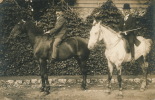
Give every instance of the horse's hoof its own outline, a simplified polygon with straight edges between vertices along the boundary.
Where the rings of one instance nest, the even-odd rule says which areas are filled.
[[[50,90],[50,86],[46,86],[45,91],[49,91]]]
[[[123,95],[119,95],[119,93],[116,98],[119,99],[123,99]]]
[[[45,96],[51,93],[48,91],[46,91],[42,94]]]
[[[118,95],[120,96],[124,96],[123,95],[122,91],[119,91]]]
[[[140,89],[141,92],[145,91],[146,87],[146,82],[142,82]]]
[[[111,90],[109,89],[104,91],[106,92],[104,93],[111,94]]]
[[[81,87],[83,90],[87,90],[87,89],[86,85],[85,87],[81,86]]]
[[[44,92],[44,87],[41,87],[40,90],[40,92]]]
[[[145,90],[145,88],[140,88],[140,92],[144,92]]]
[[[122,91],[120,91],[117,96],[117,99],[122,99],[123,98],[123,94]]]
[[[86,85],[82,84],[81,87],[84,91],[85,90],[87,89]]]
[[[86,90],[86,87],[82,87],[82,90]]]

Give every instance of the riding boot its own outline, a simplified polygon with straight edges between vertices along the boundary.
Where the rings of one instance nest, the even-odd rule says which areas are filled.
[[[52,63],[54,63],[56,61],[57,55],[58,50],[57,47],[54,49],[53,50],[51,62]]]
[[[134,48],[134,44],[132,45],[130,45],[131,53],[131,64],[135,63],[135,57]]]

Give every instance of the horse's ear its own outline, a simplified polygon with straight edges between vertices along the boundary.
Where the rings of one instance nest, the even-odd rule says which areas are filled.
[[[98,22],[94,19],[93,24],[94,25]]]

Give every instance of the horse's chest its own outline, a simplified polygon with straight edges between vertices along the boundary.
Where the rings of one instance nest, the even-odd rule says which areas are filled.
[[[116,58],[116,56],[117,54],[111,50],[106,50],[105,53],[106,58],[110,60],[114,60],[112,59]]]
[[[105,53],[106,58],[112,62],[114,62],[123,61],[124,55],[123,51],[115,49],[109,49],[111,50],[106,50]]]

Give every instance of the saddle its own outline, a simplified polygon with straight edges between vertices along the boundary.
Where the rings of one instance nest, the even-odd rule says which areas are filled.
[[[141,42],[136,38],[135,37],[134,44],[137,46],[139,46]]]
[[[130,49],[129,43],[127,39],[123,38],[122,38],[124,42],[124,47],[127,53],[130,53],[131,52]]]
[[[62,39],[58,45],[57,47],[59,47],[62,43],[66,41],[66,39]],[[50,45],[53,46],[53,44],[55,40],[55,38],[52,38],[52,41]]]
[[[126,38],[122,38],[125,44],[124,45],[126,52],[129,53],[131,52],[129,43],[127,39]],[[137,46],[139,46],[141,42],[136,38],[135,40],[134,38],[134,44]]]

